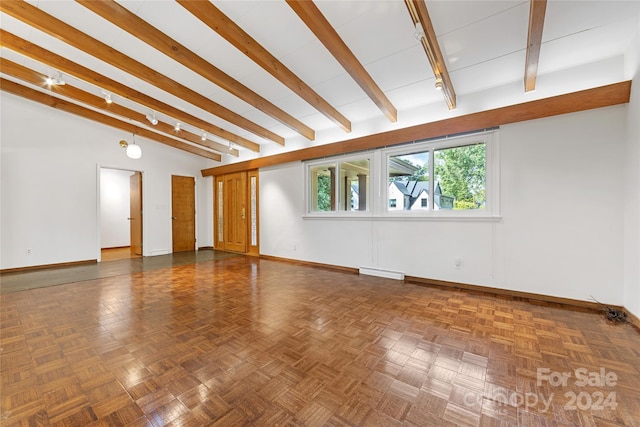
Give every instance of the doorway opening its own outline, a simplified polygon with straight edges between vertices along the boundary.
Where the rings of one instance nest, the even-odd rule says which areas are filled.
[[[142,248],[142,173],[138,171],[104,168],[100,168],[100,247],[101,261],[106,261],[141,257],[143,255]]]

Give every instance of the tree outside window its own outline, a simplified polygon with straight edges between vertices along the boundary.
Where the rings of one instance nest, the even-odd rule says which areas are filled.
[[[368,211],[370,184],[369,158],[358,158],[354,159],[309,166],[309,208],[311,212],[361,211]]]
[[[441,187],[443,195],[454,196],[453,206],[454,210],[484,209],[486,204],[486,145],[483,143],[443,149],[434,151],[434,174]]]

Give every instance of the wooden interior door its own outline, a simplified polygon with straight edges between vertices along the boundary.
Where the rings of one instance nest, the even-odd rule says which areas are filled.
[[[141,172],[136,172],[130,176],[130,215],[129,219],[130,223],[130,251],[132,255],[142,255],[142,176]]]
[[[239,172],[238,173],[230,174],[224,176],[224,198],[223,203],[224,215],[223,220],[224,236],[225,240],[224,244],[225,250],[244,253],[246,252],[247,231],[247,172]]]
[[[172,176],[172,248],[173,252],[194,251],[196,239],[195,236],[195,178],[191,177],[177,176]]]

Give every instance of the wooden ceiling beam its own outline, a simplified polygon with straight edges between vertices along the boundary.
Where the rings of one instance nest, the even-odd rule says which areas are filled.
[[[64,85],[52,85],[48,87],[49,91],[63,96],[76,102],[86,105],[129,119],[142,123],[146,123],[146,116],[142,113],[135,111],[124,106],[119,105],[115,102],[107,103],[105,98],[94,95],[81,89],[75,87],[67,83]],[[186,141],[223,153],[232,155],[238,157],[239,151],[224,145],[213,141],[202,141],[200,136],[184,130],[176,131],[174,126],[158,120],[158,124],[153,127],[153,129]],[[26,67],[4,58],[0,58],[0,68],[4,74],[9,75],[36,86],[42,86],[47,76]]]
[[[224,165],[202,170],[202,176],[218,176],[230,173],[267,167],[293,162],[382,148],[389,146],[474,131],[514,123],[622,104],[629,102],[631,94],[631,80],[537,100],[479,112],[410,127],[302,149],[285,153]]]
[[[236,24],[209,1],[191,0],[177,0],[177,2],[248,57],[258,64],[266,71],[299,96],[330,120],[347,132],[351,132],[351,122],[303,81]]]
[[[250,121],[238,114],[220,105],[178,82],[118,51],[106,44],[84,33],[24,1],[1,1],[0,6],[1,11],[70,45],[88,54],[122,70],[136,77],[210,113],[217,116],[234,125],[279,144],[284,144],[284,138]]]
[[[424,0],[404,0],[411,16],[414,26],[420,22],[424,34],[420,39],[423,46],[436,79],[436,84],[441,83],[442,92],[448,107],[451,110],[456,108],[456,96],[452,81],[449,75],[444,58],[442,53]]]
[[[76,104],[55,97],[51,95],[19,84],[4,78],[0,78],[0,84],[1,90],[69,113],[74,114],[93,121],[153,140],[172,147],[183,150],[196,155],[218,161],[222,160],[220,154],[216,153],[181,142],[167,136],[153,132],[149,130]]]
[[[105,76],[98,74],[87,68],[73,62],[63,57],[31,43],[0,28],[0,45],[72,76],[110,92],[115,95],[121,96],[156,111],[167,115],[179,120],[184,124],[189,124],[211,134],[232,142],[256,152],[260,152],[260,145],[225,130],[197,117],[191,115],[177,108],[164,103]]]
[[[539,57],[541,46],[544,22],[546,11],[547,0],[530,0],[530,8],[527,45],[524,82],[525,92],[535,90]]]
[[[177,62],[190,69],[228,92],[232,94],[310,140],[315,140],[315,131],[294,117],[279,108],[269,101],[253,91],[178,42],[114,1],[77,0],[78,3],[151,46]]]
[[[342,39],[336,31],[314,3],[313,1],[286,0],[288,4],[349,74],[368,96],[372,100],[391,122],[397,122],[397,110]]]

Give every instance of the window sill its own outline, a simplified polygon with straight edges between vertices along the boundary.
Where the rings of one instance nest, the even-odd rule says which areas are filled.
[[[376,221],[442,221],[465,222],[497,222],[502,220],[502,216],[487,213],[479,214],[475,213],[471,214],[427,214],[423,213],[417,214],[374,214],[370,212],[355,213],[355,212],[341,214],[332,212],[324,214],[308,214],[301,216],[305,220],[327,220]]]

